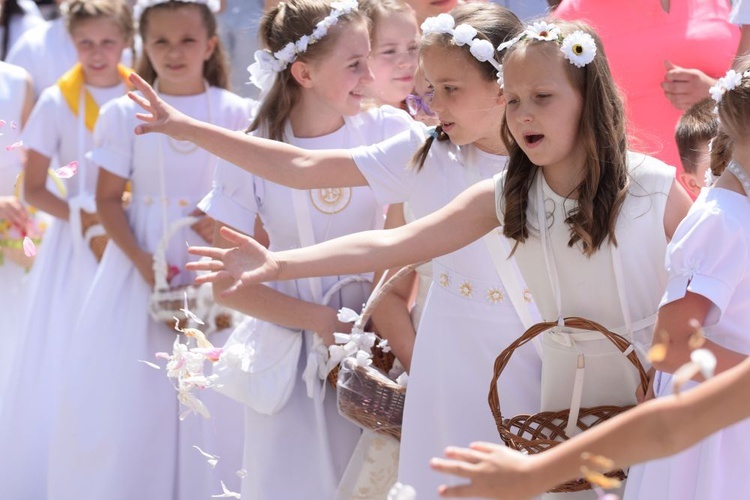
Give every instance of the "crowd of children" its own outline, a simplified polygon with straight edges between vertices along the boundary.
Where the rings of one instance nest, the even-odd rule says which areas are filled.
[[[581,474],[583,451],[611,458],[610,468],[632,466],[618,494],[629,499],[728,498],[748,490],[743,472],[747,410],[742,399],[750,351],[745,326],[749,232],[743,214],[750,206],[750,151],[747,140],[750,61],[742,58],[677,122],[674,137],[681,165],[668,165],[639,151],[628,130],[627,107],[609,65],[607,39],[583,21],[543,18],[541,8],[530,25],[519,20],[535,2],[500,3],[408,0],[295,0],[267,3],[262,19],[254,19],[260,48],[249,62],[228,58],[220,38],[223,1],[204,0],[61,0],[61,18],[43,25],[6,23],[9,12],[36,12],[19,0],[0,19],[13,42],[2,46],[10,64],[0,61],[0,323],[4,328],[0,376],[0,491],[9,499],[204,499],[221,496],[248,499],[378,499],[449,496],[529,499]],[[302,339],[289,398],[273,412],[241,404],[209,389],[198,395],[212,417],[187,416],[163,370],[151,368],[155,354],[176,350],[174,325],[158,316],[154,293],[164,282],[174,289],[196,283],[211,287],[216,307],[234,311],[230,327],[205,326],[209,341],[219,348],[233,335],[270,326]],[[382,299],[370,325],[390,344],[399,368],[409,373],[400,442],[357,426],[341,414],[318,357],[352,328],[338,312],[343,307],[359,311],[381,275],[422,263]],[[486,397],[498,355],[540,321],[558,325],[516,351],[495,388],[506,416],[607,405],[639,406],[582,433],[567,421],[568,442],[531,457],[504,447]],[[718,377],[695,376],[674,396],[677,373],[694,352],[697,320]],[[646,392],[627,358],[599,334],[566,326],[570,317],[586,318],[621,336],[646,370],[651,389]],[[258,101],[229,91],[237,66],[247,67]],[[571,499],[597,496],[590,491],[558,494]],[[576,10],[563,0],[562,18]]]

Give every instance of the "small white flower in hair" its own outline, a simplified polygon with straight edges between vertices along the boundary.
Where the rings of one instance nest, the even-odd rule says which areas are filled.
[[[338,0],[331,3],[331,8],[344,14],[348,14],[354,11],[358,10],[358,2],[355,0]]]
[[[597,51],[596,45],[593,37],[589,34],[579,30],[565,37],[561,46],[561,50],[565,58],[571,63],[580,68],[585,66],[593,61]]]
[[[560,30],[556,25],[542,21],[538,21],[529,26],[525,31],[525,34],[531,38],[543,41],[554,41],[558,39],[560,35]]]
[[[521,40],[521,38],[527,33],[523,32],[522,33],[505,42],[502,43],[498,46],[497,51],[500,52],[509,48],[516,43]]]
[[[723,83],[724,88],[728,91],[732,90],[741,84],[742,78],[742,74],[738,73],[735,70],[731,69],[719,80]]]
[[[471,54],[478,60],[481,62],[485,62],[489,61],[493,59],[495,50],[493,46],[489,41],[480,39],[474,39],[471,43],[470,50]]]
[[[475,28],[467,24],[461,24],[454,29],[453,36],[453,40],[456,45],[461,46],[466,45],[470,45],[478,32]]]
[[[273,54],[276,59],[281,62],[285,65],[294,60],[296,56],[296,51],[294,43],[290,42],[280,50]]]
[[[424,36],[431,33],[451,33],[455,25],[455,20],[450,14],[442,13],[437,16],[428,18],[422,23],[421,28]]]
[[[295,44],[296,52],[299,53],[304,53],[307,49],[310,42],[310,36],[305,35],[300,38]]]
[[[497,82],[500,87],[504,89],[504,80],[503,67],[501,64],[496,74],[497,78]]]

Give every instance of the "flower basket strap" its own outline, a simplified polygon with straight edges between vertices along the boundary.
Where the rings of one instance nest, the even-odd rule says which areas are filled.
[[[505,349],[495,360],[493,377],[490,384],[488,402],[492,413],[499,428],[502,424],[503,420],[497,388],[499,378],[515,350],[521,347],[539,335],[558,326],[557,321],[539,323],[531,327]],[[615,345],[628,359],[638,371],[641,389],[646,392],[648,388],[648,377],[644,368],[630,342],[623,337],[608,330],[596,322],[581,317],[568,317],[563,320],[566,327],[583,330],[598,331]]]

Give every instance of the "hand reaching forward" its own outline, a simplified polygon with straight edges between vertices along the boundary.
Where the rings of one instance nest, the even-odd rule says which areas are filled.
[[[478,497],[516,500],[533,497],[536,492],[529,490],[528,477],[523,467],[528,463],[529,457],[502,445],[483,442],[472,443],[469,449],[450,447],[445,450],[445,454],[448,459],[433,458],[430,464],[433,470],[469,479],[470,483],[453,486],[441,485],[438,491],[442,497]]]
[[[129,80],[142,95],[132,92],[128,92],[128,97],[148,113],[137,113],[136,118],[145,122],[135,128],[135,134],[140,135],[153,132],[163,133],[179,140],[186,140],[181,131],[183,125],[189,121],[189,117],[178,111],[160,99],[154,89],[136,73],[131,73]]]
[[[232,295],[245,285],[277,280],[280,273],[280,266],[273,254],[252,238],[227,227],[221,227],[220,234],[229,242],[235,244],[233,248],[191,247],[187,251],[191,254],[212,259],[187,263],[187,269],[194,271],[210,271],[206,274],[196,277],[196,284],[226,280],[233,282],[232,286],[221,294],[227,296]]]

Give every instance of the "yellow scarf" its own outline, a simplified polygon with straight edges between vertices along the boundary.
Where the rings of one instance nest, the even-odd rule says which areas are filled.
[[[81,63],[77,63],[57,81],[57,85],[74,115],[78,116],[79,111],[80,93],[83,88],[85,104],[85,124],[87,129],[93,132],[99,113],[99,106],[84,85],[84,75]],[[119,63],[117,69],[120,76],[128,89],[132,88],[128,78],[133,71]]]

